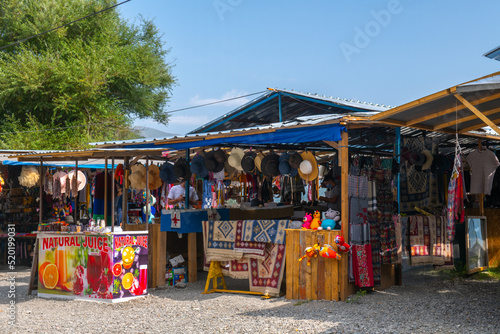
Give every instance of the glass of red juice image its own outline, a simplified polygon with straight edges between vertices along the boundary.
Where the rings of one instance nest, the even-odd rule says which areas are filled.
[[[101,253],[88,253],[87,273],[87,277],[88,285],[94,292],[98,291],[100,283],[101,269],[102,271],[101,262]]]
[[[143,289],[144,293],[147,291],[148,278],[147,277],[147,265],[141,265],[139,266],[140,274],[140,279],[139,284],[142,289]]]

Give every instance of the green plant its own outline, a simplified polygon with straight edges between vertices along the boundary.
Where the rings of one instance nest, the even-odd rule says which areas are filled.
[[[367,291],[365,290],[358,290],[355,295],[354,295],[348,299],[347,300],[346,302],[349,303],[358,303],[360,302],[362,297],[364,297],[367,293]]]
[[[293,305],[295,306],[299,306],[303,304],[311,302],[313,300],[300,300]]]

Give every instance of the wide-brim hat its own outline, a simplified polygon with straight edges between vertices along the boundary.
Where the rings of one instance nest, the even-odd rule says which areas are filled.
[[[221,163],[217,161],[215,155],[216,151],[211,151],[207,153],[206,152],[204,159],[204,164],[207,170],[214,173],[222,171],[224,168],[224,163]]]
[[[279,162],[281,163],[283,161],[287,161],[288,163],[290,156],[291,155],[287,152],[283,153],[279,156]]]
[[[176,179],[174,173],[173,165],[168,162],[166,162],[161,166],[160,171],[160,179],[164,181],[165,183],[170,184],[175,183]]]
[[[283,175],[290,175],[292,171],[292,168],[287,160],[284,160],[279,162],[279,166],[278,166],[280,174]]]
[[[429,150],[424,150],[421,152],[425,157],[426,159],[424,164],[422,166],[422,170],[428,170],[431,166],[433,162],[434,159],[433,156]]]
[[[141,164],[137,164],[131,167],[131,175],[129,175],[129,177],[130,187],[134,189],[141,190],[145,188],[146,188],[146,167]]]
[[[192,175],[189,164],[184,158],[180,158],[175,162],[174,167],[174,174],[179,180],[184,181],[188,180],[191,176]]]
[[[231,151],[229,156],[227,159],[228,164],[233,167],[240,171],[243,171],[241,164],[242,159],[245,154],[245,152],[240,148],[234,147]]]
[[[279,166],[279,157],[276,153],[271,153],[264,157],[264,158],[261,163],[261,170],[264,175],[269,176],[276,176],[280,175]]]
[[[204,163],[204,157],[198,154],[192,159],[190,167],[191,172],[202,178],[208,176],[208,171]]]
[[[259,152],[256,156],[254,160],[255,164],[255,166],[261,173],[262,171],[261,167],[262,163],[262,159],[263,160],[265,156],[264,157],[263,153]]]
[[[302,160],[302,161],[299,166],[298,171],[300,177],[306,181],[311,181],[315,180],[318,176],[319,171],[318,168],[316,159],[314,155],[310,152],[306,151],[301,154]]]
[[[148,187],[150,190],[154,190],[159,188],[162,186],[162,182],[160,176],[160,168],[156,165],[153,164],[148,167]]]
[[[82,171],[78,170],[77,176],[77,180],[78,188],[77,186],[78,191],[82,191],[87,183],[87,179],[85,175]],[[73,180],[74,174],[75,176],[75,171],[73,170],[68,173],[68,176],[70,180]],[[73,182],[70,183],[71,191],[73,191]]]
[[[254,173],[256,169],[255,160],[255,159],[257,155],[255,152],[250,151],[250,152],[245,153],[241,161],[241,166],[243,170],[247,173]]]
[[[419,167],[423,166],[426,160],[426,158],[424,154],[418,152],[414,152],[410,155],[409,162],[409,163]]]
[[[221,149],[219,149],[214,152],[215,160],[220,163],[224,164],[227,160],[227,155],[225,151]]]
[[[288,160],[291,167],[295,169],[298,169],[303,159],[301,155],[299,153],[295,152],[291,154]]]

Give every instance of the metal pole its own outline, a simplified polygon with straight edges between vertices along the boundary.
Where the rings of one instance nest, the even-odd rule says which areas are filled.
[[[40,179],[39,198],[39,224],[42,224],[43,212],[43,185],[44,181],[43,168],[43,161],[41,157],[40,160]]]
[[[76,225],[78,214],[78,159],[76,159],[75,162],[75,172],[74,177],[76,178],[77,182],[76,181],[77,190],[76,192],[77,194],[74,199],[75,206],[74,209],[74,222]],[[72,182],[71,179],[70,182]]]
[[[122,229],[125,230],[125,224],[127,223],[128,213],[128,177],[129,161],[129,157],[125,157],[123,165],[124,174],[123,178],[122,191]]]
[[[112,188],[111,192],[112,200],[111,200],[113,208],[112,207],[111,214],[111,231],[114,232],[115,210],[115,187],[114,168],[114,157],[112,157],[112,170],[111,174],[112,182]]]
[[[149,197],[149,159],[150,158],[146,157],[146,186],[145,190],[146,202],[146,208],[145,219],[145,223],[148,224],[149,220]]]
[[[107,184],[108,170],[108,157],[105,157],[104,184],[104,219],[106,227],[107,225],[107,221],[108,203],[108,188]]]
[[[399,165],[401,161],[400,153],[401,155],[401,128],[397,126],[395,130],[396,134],[396,151],[397,161]],[[396,183],[397,191],[397,202],[400,203],[400,174],[398,171]],[[400,214],[400,205],[398,205],[398,214]]]
[[[279,114],[279,122],[282,122],[282,97],[280,93],[278,93],[278,98]]]
[[[185,208],[188,209],[189,209],[189,204],[190,200],[189,195],[190,191],[190,181],[189,179],[184,182],[186,182],[185,187]],[[189,166],[190,160],[190,150],[188,149],[186,149],[186,160]]]

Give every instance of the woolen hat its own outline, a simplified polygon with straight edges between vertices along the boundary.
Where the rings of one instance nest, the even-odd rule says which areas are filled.
[[[176,178],[174,174],[174,169],[172,164],[168,162],[166,162],[161,166],[160,171],[160,177],[165,183],[170,184],[174,183],[176,182]]]
[[[190,167],[187,161],[183,158],[179,158],[174,165],[174,174],[178,179],[183,181],[187,180],[192,176],[191,172]]]

